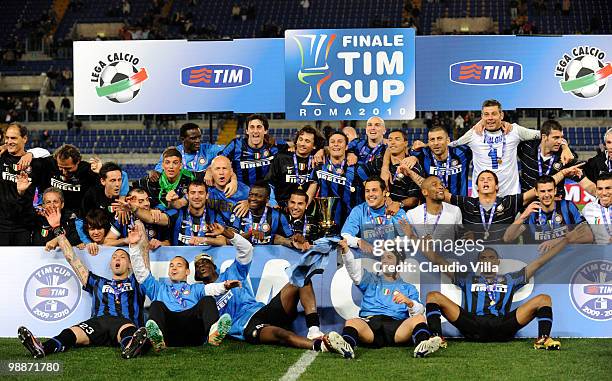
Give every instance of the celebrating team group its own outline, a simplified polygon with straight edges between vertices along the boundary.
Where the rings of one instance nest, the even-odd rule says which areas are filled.
[[[61,250],[92,300],[92,318],[64,330],[42,343],[25,327],[18,328],[19,339],[36,359],[82,345],[120,346],[123,358],[133,358],[152,348],[158,352],[169,346],[219,345],[227,335],[254,344],[277,344],[332,353],[353,359],[356,347],[414,346],[413,356],[424,357],[447,345],[440,322],[443,316],[468,339],[480,341],[507,341],[535,318],[539,327],[535,349],[560,349],[560,342],[551,337],[553,319],[552,298],[539,294],[511,311],[512,297],[543,265],[570,244],[586,243],[611,244],[612,232],[612,129],[603,136],[604,151],[581,163],[563,135],[563,128],[556,120],[547,120],[538,131],[505,122],[501,104],[491,99],[482,104],[482,119],[463,136],[452,142],[446,129],[436,126],[427,131],[428,142],[410,142],[404,130],[387,130],[381,117],[369,118],[362,139],[351,126],[324,136],[310,125],[298,130],[293,143],[272,139],[266,116],[250,115],[244,134],[224,146],[202,143],[200,127],[190,122],[180,128],[180,145],[165,149],[154,171],[131,184],[119,165],[94,159],[85,162],[76,146],[64,144],[51,155],[38,147],[25,151],[28,135],[27,127],[12,123],[5,132],[1,186],[0,246],[39,245],[48,250]],[[491,272],[445,273],[463,291],[462,307],[440,292],[429,292],[422,303],[417,289],[395,270],[406,254],[393,249],[374,256],[376,241],[400,236],[419,237],[422,241],[470,237],[486,245],[477,255],[477,262],[499,265],[502,257],[491,245],[519,242],[539,245],[540,256],[520,270],[506,274]],[[355,285],[363,294],[359,316],[347,320],[341,332],[322,333],[311,278],[323,270],[322,258],[334,248]],[[295,275],[267,305],[256,300],[248,278],[255,245],[282,245],[303,253],[302,267],[308,267],[301,277]],[[170,259],[167,280],[155,279],[150,270],[149,253],[161,246],[235,246],[235,261],[222,272],[213,256],[203,249],[192,264],[180,255]],[[117,247],[110,260],[111,279],[89,271],[77,255],[97,255],[100,245]],[[571,179],[596,198],[581,210],[565,197],[565,179]],[[291,331],[299,302],[303,307],[308,333],[305,338]],[[443,266],[452,262],[425,244],[420,250],[430,263]],[[379,272],[363,267],[359,258],[380,260]],[[147,296],[151,301],[146,322],[143,304]],[[195,283],[186,282],[193,270]]]

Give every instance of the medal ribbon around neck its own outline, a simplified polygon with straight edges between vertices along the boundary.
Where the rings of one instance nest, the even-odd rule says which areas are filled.
[[[489,218],[487,223],[485,215],[485,210],[482,205],[479,205],[479,206],[481,217],[482,224],[485,230],[485,239],[487,239],[489,235],[489,231],[492,224],[497,204],[497,202],[494,202],[492,206]]]
[[[304,183],[308,180],[302,178],[299,173],[299,168],[297,159],[297,155],[295,152],[293,155],[293,162],[296,173],[296,178],[299,185],[305,184]],[[312,164],[312,155],[309,155],[308,160],[308,162],[306,171],[309,175],[307,176],[310,177],[311,168]]]
[[[538,172],[539,176],[543,176],[542,163],[542,152],[540,146],[538,149]],[[549,175],[553,166],[553,164],[556,158],[553,154],[550,160],[549,158],[549,166],[545,174],[545,175]]]
[[[441,176],[440,173],[441,166],[439,166],[439,162],[435,157],[432,150],[431,154],[436,170],[436,174],[438,178],[442,181],[445,188],[449,187],[448,186],[449,180],[450,167],[451,161],[450,152],[448,152],[446,161],[446,165],[444,173],[444,176]]]

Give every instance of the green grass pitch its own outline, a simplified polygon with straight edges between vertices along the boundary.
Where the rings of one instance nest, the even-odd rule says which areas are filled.
[[[490,343],[484,344],[450,340],[448,349],[442,349],[426,359],[412,359],[412,348],[387,348],[376,350],[357,347],[355,360],[345,360],[330,353],[321,353],[301,375],[300,380],[383,380],[387,381],[410,380],[601,380],[610,379],[612,368],[612,339],[561,339],[562,349],[558,351],[539,351],[532,348],[532,340],[517,340],[507,343]],[[220,347],[170,348],[160,354],[150,353],[144,356],[130,360],[121,359],[117,348],[82,348],[47,357],[43,361],[58,361],[62,363],[64,373],[52,379],[113,380],[131,380],[136,379],[159,380],[163,379],[247,381],[266,380],[278,380],[300,357],[305,351],[273,346],[256,346],[234,341],[225,341]],[[17,339],[0,339],[0,360],[21,361],[32,361]],[[42,379],[40,375],[22,376],[18,379]]]

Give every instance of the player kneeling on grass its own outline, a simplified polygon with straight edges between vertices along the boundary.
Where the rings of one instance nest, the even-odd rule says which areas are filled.
[[[243,287],[230,290],[224,295],[216,297],[216,305],[220,313],[229,314],[233,323],[228,335],[237,339],[246,341],[253,344],[278,344],[292,347],[325,352],[335,352],[347,357],[346,348],[351,349],[338,333],[332,332],[322,337],[313,340],[300,336],[289,330],[291,324],[297,316],[297,305],[299,297],[299,288],[292,284],[285,285],[275,297],[266,305],[256,301],[254,294],[247,280],[253,256],[253,245],[246,239],[232,230],[216,223],[207,226],[207,236],[217,237],[221,235],[237,248],[236,260],[225,270],[219,274],[212,256],[206,254],[198,256],[195,265],[196,270],[195,279],[207,284],[223,281],[227,279],[237,279],[242,281]]]
[[[92,318],[64,330],[58,335],[41,344],[26,327],[19,327],[18,336],[22,343],[35,358],[41,358],[47,355],[65,351],[74,346],[122,346],[122,357],[128,359],[139,355],[147,340],[147,334],[143,324],[143,303],[145,298],[144,291],[134,275],[130,274],[131,266],[129,255],[124,249],[118,249],[112,254],[110,266],[113,275],[111,280],[94,274],[86,268],[74,252],[60,225],[60,212],[56,209],[47,209],[44,213],[58,240],[58,245],[83,286],[84,290],[90,293],[92,297]]]
[[[168,273],[169,282],[162,282],[155,279],[151,273],[149,264],[144,260],[142,252],[148,250],[149,245],[143,224],[137,221],[138,227],[136,244],[130,236],[130,256],[136,278],[141,284],[146,294],[152,301],[149,311],[149,319],[146,323],[147,335],[156,351],[163,349],[166,345],[174,347],[183,346],[197,346],[207,342],[213,345],[219,345],[231,327],[231,319],[229,315],[225,314],[220,317],[213,296],[218,296],[224,294],[232,288],[241,286],[240,281],[232,280],[226,280],[222,283],[200,284],[187,284],[187,278],[190,273],[189,264],[185,258],[177,256],[170,261]]]
[[[524,286],[539,268],[564,248],[572,235],[584,234],[585,226],[579,226],[562,238],[556,245],[549,247],[535,260],[518,271],[504,274],[493,272],[445,273],[463,292],[465,305],[464,309],[436,290],[427,294],[426,304],[428,324],[433,334],[441,335],[441,314],[460,331],[465,338],[479,342],[508,341],[514,338],[515,334],[535,318],[538,322],[538,336],[533,347],[539,349],[556,350],[560,349],[560,342],[550,337],[553,319],[552,301],[549,295],[541,294],[532,298],[514,310],[510,311],[514,293]],[[500,256],[493,248],[486,248],[477,255],[482,268],[496,269],[500,263]],[[433,251],[424,250],[425,256],[434,264],[447,267],[450,263]]]
[[[419,295],[415,286],[402,280],[395,268],[403,259],[400,254],[393,252],[385,252],[381,258],[381,273],[374,274],[360,267],[357,263],[352,252],[349,248],[347,242],[344,240],[339,242],[339,249],[349,275],[353,281],[363,293],[363,297],[359,317],[347,320],[342,335],[345,340],[350,346],[350,353],[359,344],[377,348],[388,346],[400,346],[415,345],[414,357],[424,357],[438,350],[442,341],[440,337],[431,337],[424,314],[424,307],[419,301]]]

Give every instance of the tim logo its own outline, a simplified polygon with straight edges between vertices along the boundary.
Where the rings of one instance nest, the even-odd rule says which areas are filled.
[[[49,322],[54,322],[62,320],[72,314],[79,302],[81,294],[81,285],[73,271],[64,265],[54,264],[50,264],[39,268],[34,271],[27,281],[24,290],[24,302],[29,312],[36,318],[42,321]]]
[[[478,85],[482,86],[505,85],[522,81],[522,65],[511,61],[491,60],[485,61],[475,60],[473,61],[466,61],[455,63],[450,66],[450,80],[453,82],[466,85]]]
[[[589,319],[597,321],[606,321],[612,319],[612,262],[604,260],[597,260],[586,263],[578,268],[572,276],[569,286],[569,292],[575,309],[584,316]]]
[[[252,68],[240,65],[224,64],[210,64],[208,65],[198,65],[182,69],[181,74],[181,84],[191,87],[214,89],[236,88],[249,85],[252,81]]]

